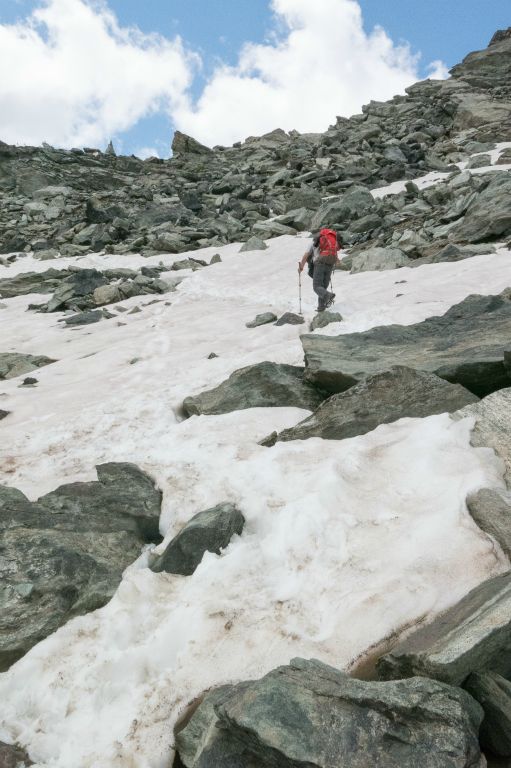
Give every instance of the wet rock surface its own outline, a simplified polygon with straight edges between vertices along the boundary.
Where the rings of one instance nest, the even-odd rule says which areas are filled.
[[[160,541],[159,524],[161,497],[151,478],[133,464],[111,464],[97,466],[98,481],[66,484],[32,502],[16,488],[0,486],[0,544],[2,552],[0,571],[3,587],[0,599],[0,670],[5,670],[39,641],[49,635],[69,619],[100,607],[108,601],[118,586],[124,569],[136,559],[145,543]]]
[[[295,407],[314,410],[324,398],[324,395],[313,386],[303,381],[303,368],[269,362],[264,362],[237,370],[225,381],[216,388],[185,399],[183,405],[185,413],[189,416],[227,413],[236,410],[259,407]]]

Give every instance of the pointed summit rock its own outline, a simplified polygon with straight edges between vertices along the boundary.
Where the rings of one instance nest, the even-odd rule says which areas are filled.
[[[116,156],[116,153],[113,144],[112,140],[110,140],[108,145],[105,151],[105,154],[108,155],[112,156]]]
[[[191,137],[179,131],[176,131],[172,143],[172,152],[174,155],[179,154],[209,154],[213,151]]]

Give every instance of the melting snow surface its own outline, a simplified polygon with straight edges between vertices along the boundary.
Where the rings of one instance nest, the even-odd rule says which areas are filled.
[[[143,311],[72,330],[58,322],[60,315],[27,313],[27,304],[43,300],[38,294],[1,301],[0,320],[10,330],[1,350],[49,355],[59,361],[36,372],[37,388],[19,388],[20,378],[0,383],[0,407],[13,413],[1,423],[0,482],[18,487],[33,499],[64,482],[95,478],[94,465],[103,461],[134,461],[152,475],[164,493],[161,529],[168,541],[194,513],[227,499],[239,505],[248,523],[220,557],[208,553],[192,577],[153,574],[146,566],[146,553],[128,569],[114,598],[105,608],[72,621],[36,647],[0,678],[0,738],[25,745],[39,768],[168,768],[171,763],[174,723],[194,698],[213,685],[258,676],[295,656],[315,657],[345,669],[391,634],[437,614],[484,579],[509,567],[506,558],[473,523],[465,507],[466,494],[481,486],[502,486],[502,465],[490,449],[470,447],[471,419],[453,423],[447,415],[400,421],[351,440],[325,441],[317,438],[262,448],[256,443],[269,432],[290,426],[308,414],[300,409],[255,409],[182,421],[180,407],[184,397],[220,383],[235,369],[264,360],[302,365],[300,337],[308,325],[247,329],[244,324],[261,311],[298,311],[298,261],[310,241],[304,237],[272,239],[267,251],[239,254],[237,245],[190,254],[208,259],[218,250],[224,262],[189,275],[174,294],[136,297],[116,305]],[[389,323],[409,324],[443,312],[472,292],[495,293],[511,285],[511,253],[501,248],[495,254],[452,263],[334,277],[337,305],[345,321],[325,329],[329,333],[351,332]],[[93,255],[81,260],[81,266],[135,266],[160,260]],[[313,317],[314,299],[309,278],[302,276],[303,308],[307,322]],[[41,265],[28,257],[0,270],[0,278]]]

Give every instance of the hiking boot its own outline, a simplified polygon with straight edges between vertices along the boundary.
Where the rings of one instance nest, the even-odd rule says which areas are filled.
[[[334,302],[336,296],[335,293],[329,293],[328,296],[328,298],[325,305],[325,309],[330,307]]]

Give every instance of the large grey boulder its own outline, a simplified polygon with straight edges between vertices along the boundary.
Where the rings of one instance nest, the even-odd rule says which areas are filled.
[[[404,417],[420,418],[435,414],[454,411],[470,403],[477,402],[478,398],[460,385],[451,384],[432,374],[421,372],[402,366],[395,366],[388,371],[380,373],[360,382],[345,392],[334,395],[323,402],[313,414],[295,426],[285,430],[278,435],[276,440],[285,441],[315,437],[338,440],[349,438],[369,432],[381,424],[386,424]]]
[[[256,407],[295,407],[314,410],[324,398],[323,394],[310,384],[303,381],[303,368],[270,362],[262,362],[236,371],[225,381],[215,388],[185,399],[183,405],[185,412],[188,416],[206,414],[206,415],[219,414]]]
[[[511,198],[511,174],[504,172],[493,173],[487,188],[479,194],[469,206],[463,219],[451,230],[450,238],[458,242],[476,243],[489,240],[504,239],[511,234],[511,207],[509,202]]]
[[[464,687],[482,707],[484,711],[484,717],[480,732],[480,741],[483,747],[500,756],[511,756],[511,682],[496,673],[473,673],[465,683]]]
[[[234,534],[242,535],[245,520],[241,512],[232,503],[223,503],[214,507],[196,514],[169,543],[162,554],[157,557],[150,565],[152,571],[186,575],[191,575],[200,563],[206,551],[218,554],[227,546]]]
[[[410,260],[403,251],[398,248],[386,247],[373,247],[353,255],[351,261],[351,272],[354,273],[366,271],[379,271],[408,266],[410,265]]]
[[[55,360],[41,355],[35,355],[20,353],[0,353],[0,380],[14,378],[25,374],[55,362]]]
[[[35,502],[30,502],[18,489],[0,486],[0,576],[3,586],[0,596],[0,670],[6,669],[38,642],[53,632],[72,617],[100,607],[107,603],[119,584],[124,569],[138,557],[145,543],[162,541],[158,528],[162,493],[155,487],[152,479],[133,464],[111,463],[97,466],[98,481],[66,484],[45,495]]]
[[[479,396],[484,396],[498,389],[511,385],[511,369],[504,356],[511,351],[511,293],[506,291],[497,296],[470,296],[443,315],[429,318],[423,322],[407,326],[394,325],[374,328],[364,332],[336,336],[306,335],[301,336],[305,357],[305,377],[307,381],[333,393],[344,391],[361,380],[389,368],[396,363],[434,374],[448,381],[460,384]]]
[[[474,520],[481,529],[493,537],[499,544],[506,555],[511,559],[511,492],[500,489],[484,488],[470,495],[467,499],[467,507]]]
[[[482,709],[466,692],[435,681],[419,678],[388,683],[359,681],[317,660],[293,659],[288,666],[277,668],[258,680],[220,689],[208,695],[183,731],[177,735],[177,748],[186,768],[223,768],[227,765],[242,768],[268,768],[272,766],[328,768],[391,768],[418,765],[427,768],[482,768],[486,764],[480,753],[477,734],[482,717]]]
[[[377,666],[380,676],[385,679],[394,679],[422,675],[454,684],[459,685],[471,674],[478,671],[494,671],[506,677],[511,674],[511,571],[487,581],[477,587],[457,604],[432,622],[412,634],[396,646],[391,652],[380,659]]]

